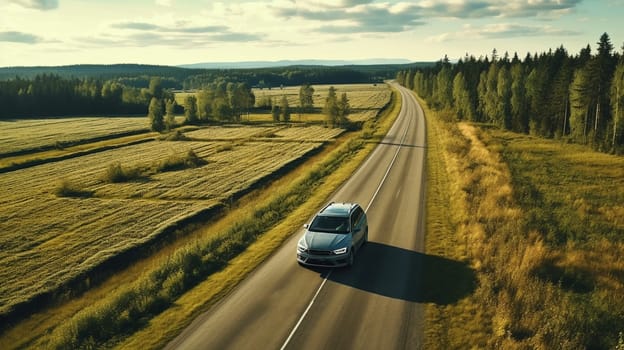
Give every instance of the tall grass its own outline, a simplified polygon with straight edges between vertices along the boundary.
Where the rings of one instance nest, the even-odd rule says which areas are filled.
[[[450,220],[438,219],[437,235],[428,231],[427,247],[456,259],[466,257],[477,273],[478,287],[472,295],[454,305],[430,306],[427,311],[428,321],[436,325],[427,334],[427,348],[440,349],[473,347],[503,349],[609,349],[615,346],[624,323],[624,303],[619,296],[624,295],[624,260],[621,256],[622,243],[604,239],[621,229],[619,221],[609,223],[612,230],[596,231],[601,225],[586,226],[582,234],[563,235],[564,240],[550,232],[565,232],[566,227],[578,227],[593,220],[602,221],[599,217],[580,221],[562,213],[578,211],[575,207],[593,197],[606,216],[618,211],[622,202],[608,200],[619,197],[608,194],[616,189],[593,192],[592,196],[570,197],[558,202],[562,209],[552,205],[554,197],[564,198],[571,193],[579,193],[573,188],[580,182],[565,182],[566,178],[578,176],[578,167],[585,167],[587,158],[549,152],[547,157],[559,162],[566,157],[571,163],[551,168],[549,162],[534,156],[546,142],[552,148],[552,141],[539,141],[521,135],[501,134],[464,123],[455,124],[442,122],[433,112],[428,111],[429,123],[436,125],[440,138],[429,138],[441,152],[444,162],[437,169],[449,178],[446,189],[428,199],[448,203]],[[620,162],[611,157],[604,168],[593,167],[593,176],[584,178],[582,182],[592,183],[592,189],[603,186],[606,174],[620,174]],[[558,171],[548,173],[548,179],[535,175],[538,167]],[[521,153],[515,146],[517,139],[526,140]],[[543,199],[537,202],[526,198]],[[592,216],[591,209],[584,214]]]

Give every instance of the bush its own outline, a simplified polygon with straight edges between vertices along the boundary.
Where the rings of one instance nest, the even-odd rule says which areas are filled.
[[[165,141],[188,141],[190,140],[184,133],[179,130],[174,131],[160,137],[159,139]]]
[[[199,167],[208,163],[203,159],[201,158],[190,148],[185,156],[181,156],[173,154],[163,161],[156,166],[156,171],[159,172],[174,171],[186,169]]]
[[[65,179],[62,179],[59,184],[54,193],[59,197],[72,197],[87,198],[92,197],[94,191],[87,190],[80,188],[77,184],[72,183]]]
[[[117,162],[110,165],[109,166],[103,178],[104,181],[111,183],[117,183],[130,181],[139,179],[146,176],[139,168],[123,168],[119,162]]]

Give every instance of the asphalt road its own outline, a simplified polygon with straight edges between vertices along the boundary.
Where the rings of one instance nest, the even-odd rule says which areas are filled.
[[[385,138],[363,164],[333,197],[332,201],[357,202],[367,211],[369,226],[369,242],[357,253],[353,267],[333,269],[319,268],[312,269],[299,266],[296,261],[296,244],[302,232],[298,232],[229,295],[197,319],[166,347],[170,349],[420,349],[423,332],[423,295],[419,275],[424,258],[425,126],[423,111],[408,90],[398,87],[404,101],[399,117]]]

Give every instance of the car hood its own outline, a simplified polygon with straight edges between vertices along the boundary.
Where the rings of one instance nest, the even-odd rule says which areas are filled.
[[[349,234],[339,234],[320,232],[311,231],[307,231],[304,235],[303,239],[305,242],[308,249],[321,250],[332,250],[344,247],[349,247],[351,238]]]

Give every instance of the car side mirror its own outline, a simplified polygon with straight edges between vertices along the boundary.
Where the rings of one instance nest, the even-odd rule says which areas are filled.
[[[303,228],[308,229],[309,227],[309,223],[308,225],[307,223],[303,225]]]

